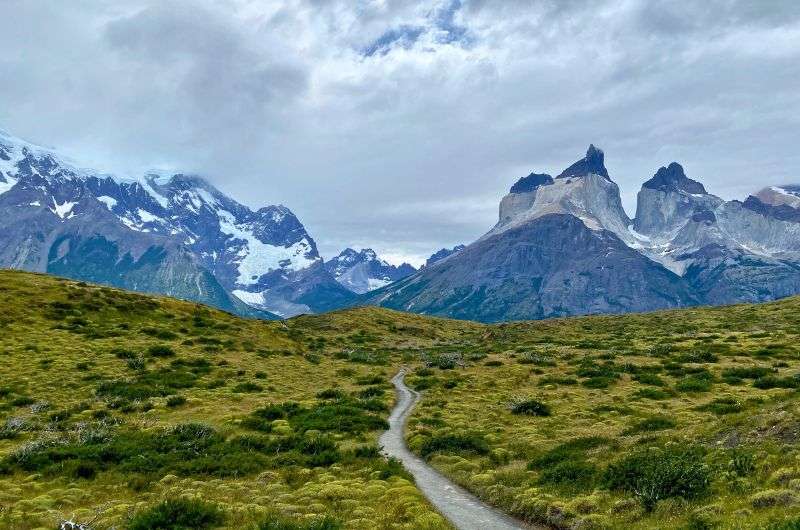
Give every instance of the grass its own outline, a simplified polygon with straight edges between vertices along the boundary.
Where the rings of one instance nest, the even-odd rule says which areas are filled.
[[[0,272],[0,484],[0,528],[51,528],[56,520],[92,521],[92,528],[187,527],[233,529],[442,529],[450,527],[428,504],[399,462],[382,458],[377,443],[394,399],[389,381],[402,365],[410,368],[407,383],[423,392],[409,422],[407,436],[410,448],[451,479],[502,510],[529,521],[557,528],[796,528],[800,517],[800,347],[800,298],[767,304],[486,325],[417,316],[375,308],[361,308],[276,322],[249,321],[187,302],[146,296],[34,274],[4,271]]]

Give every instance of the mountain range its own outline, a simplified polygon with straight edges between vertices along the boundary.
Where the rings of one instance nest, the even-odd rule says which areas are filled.
[[[726,201],[708,192],[701,183],[686,176],[681,165],[674,162],[658,170],[639,191],[635,218],[630,220],[622,206],[619,190],[605,167],[603,151],[591,145],[584,156],[555,177],[544,173],[532,173],[516,182],[500,203],[498,223],[476,242],[398,282],[367,295],[360,302],[420,313],[484,321],[535,319],[582,314],[635,312],[707,304],[713,305],[771,300],[800,292],[800,186],[769,187],[743,201]]]
[[[285,206],[267,206],[254,211],[230,198],[200,177],[182,174],[150,173],[130,179],[82,169],[50,150],[28,143],[5,133],[0,135],[0,267],[49,273],[146,292],[158,293],[201,302],[242,315],[270,318],[325,311],[351,303],[355,295],[335,280],[325,267],[314,241],[294,214]]]
[[[0,132],[0,267],[41,272],[202,302],[237,314],[260,318],[283,318],[356,305],[377,305],[413,312],[489,322],[601,313],[621,313],[710,304],[763,301],[800,293],[800,186],[770,186],[742,201],[726,201],[708,192],[700,181],[688,177],[676,161],[660,169],[644,183],[638,195],[636,216],[630,219],[622,206],[619,190],[605,167],[603,151],[591,145],[585,155],[556,176],[535,172],[518,180],[500,202],[498,223],[474,243],[436,251],[419,270],[406,263],[396,266],[380,259],[372,249],[347,249],[325,263],[314,240],[297,217],[285,206],[271,205],[254,210],[232,199],[198,176],[179,173],[151,172],[136,177],[122,177],[85,169],[52,151]]]

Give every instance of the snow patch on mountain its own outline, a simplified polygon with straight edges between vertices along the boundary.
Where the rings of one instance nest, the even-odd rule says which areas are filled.
[[[237,284],[246,286],[256,284],[261,276],[276,269],[283,269],[297,271],[309,267],[318,260],[311,258],[306,255],[311,251],[311,246],[307,239],[303,239],[286,247],[267,244],[258,239],[253,232],[252,227],[237,224],[232,213],[220,209],[219,216],[220,230],[231,237],[233,242],[241,245],[238,251],[236,260],[238,273]]]
[[[118,203],[118,201],[112,197],[108,196],[100,196],[96,199],[101,202],[111,211]]]
[[[342,286],[355,293],[361,294],[384,287],[415,272],[415,268],[407,263],[397,266],[392,265],[377,256],[374,250],[368,248],[358,251],[348,248],[325,264],[326,268]]]
[[[49,210],[63,220],[72,218],[75,214],[71,211],[77,203],[67,201],[60,204],[53,197],[53,207]]]

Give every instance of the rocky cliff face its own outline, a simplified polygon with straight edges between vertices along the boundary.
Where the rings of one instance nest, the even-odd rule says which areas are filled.
[[[486,235],[451,258],[427,267],[409,278],[372,294],[366,301],[394,308],[453,317],[492,321],[594,313],[614,313],[701,304],[718,304],[767,300],[800,293],[800,186],[769,187],[744,201],[726,201],[707,192],[701,183],[686,176],[683,167],[674,162],[660,169],[643,186],[638,196],[636,218],[630,219],[622,207],[618,189],[604,166],[604,153],[591,145],[585,156],[555,177],[535,172],[517,182],[501,201],[498,223]]]
[[[0,266],[52,273],[143,291],[166,294],[207,303],[233,312],[255,315],[273,313],[283,316],[326,309],[348,302],[352,296],[326,272],[313,240],[293,213],[283,206],[270,206],[254,211],[229,198],[200,177],[180,174],[150,174],[137,178],[119,178],[76,167],[52,152],[2,133],[0,139]]]
[[[451,258],[424,268],[417,274],[372,294],[371,300],[381,306],[425,314],[491,322],[522,319],[535,319],[583,314],[643,311],[691,305],[697,302],[682,279],[630,248],[614,234],[606,230],[592,230],[577,217],[565,214],[548,214],[478,241]]]
[[[385,286],[413,274],[417,270],[411,265],[405,262],[399,266],[394,266],[379,258],[372,249],[365,249],[358,251],[348,248],[325,264],[327,269],[342,286],[357,294],[363,294]]]
[[[602,151],[591,145],[585,157],[572,165],[555,179],[539,179],[537,185],[519,185],[525,181],[524,178],[513,186],[511,191],[500,203],[499,223],[483,237],[490,237],[519,226],[546,215],[561,214],[571,215],[580,219],[588,227],[595,230],[608,230],[624,241],[632,240],[632,236],[628,228],[630,221],[622,205],[618,186],[608,177],[608,173],[603,164],[604,156]]]

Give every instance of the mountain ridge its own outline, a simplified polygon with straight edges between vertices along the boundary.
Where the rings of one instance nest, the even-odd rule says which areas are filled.
[[[365,297],[360,302],[429,314],[490,321],[649,310],[668,307],[764,301],[800,293],[800,186],[769,187],[744,201],[726,201],[708,192],[700,181],[690,179],[677,161],[658,169],[642,186],[637,198],[636,216],[631,220],[622,206],[619,189],[605,169],[603,151],[591,144],[585,155],[553,179],[547,173],[532,173],[516,182],[500,203],[498,223],[470,246],[440,264],[434,263],[404,280]],[[521,262],[517,251],[534,243],[561,253],[561,260]],[[474,250],[497,257],[483,279],[470,272],[486,263]],[[588,284],[561,276],[587,260],[595,266],[579,272],[578,277],[592,279]],[[651,274],[633,274],[620,265],[635,262],[628,251],[647,261],[638,265]],[[587,231],[570,222],[560,231],[552,229],[553,215],[576,219]],[[497,288],[503,281],[513,285],[521,275],[529,279],[512,292]],[[626,295],[632,281],[640,282],[638,295],[650,298],[638,301]],[[615,246],[615,260],[607,261],[609,249],[600,242],[613,240],[626,248]],[[546,301],[557,294],[565,303],[561,308]],[[555,281],[559,278],[569,286],[566,290]]]
[[[279,205],[266,206],[254,211],[228,197],[200,176],[177,173],[148,173],[136,178],[111,176],[64,161],[55,152],[6,135],[0,136],[0,210],[5,220],[0,236],[0,266],[43,272],[55,271],[66,276],[187,298],[246,315],[290,316],[304,312],[321,311],[350,302],[353,294],[341,287],[327,272],[313,239],[290,209]],[[125,274],[112,273],[117,265]],[[135,273],[147,269],[148,275]]]

